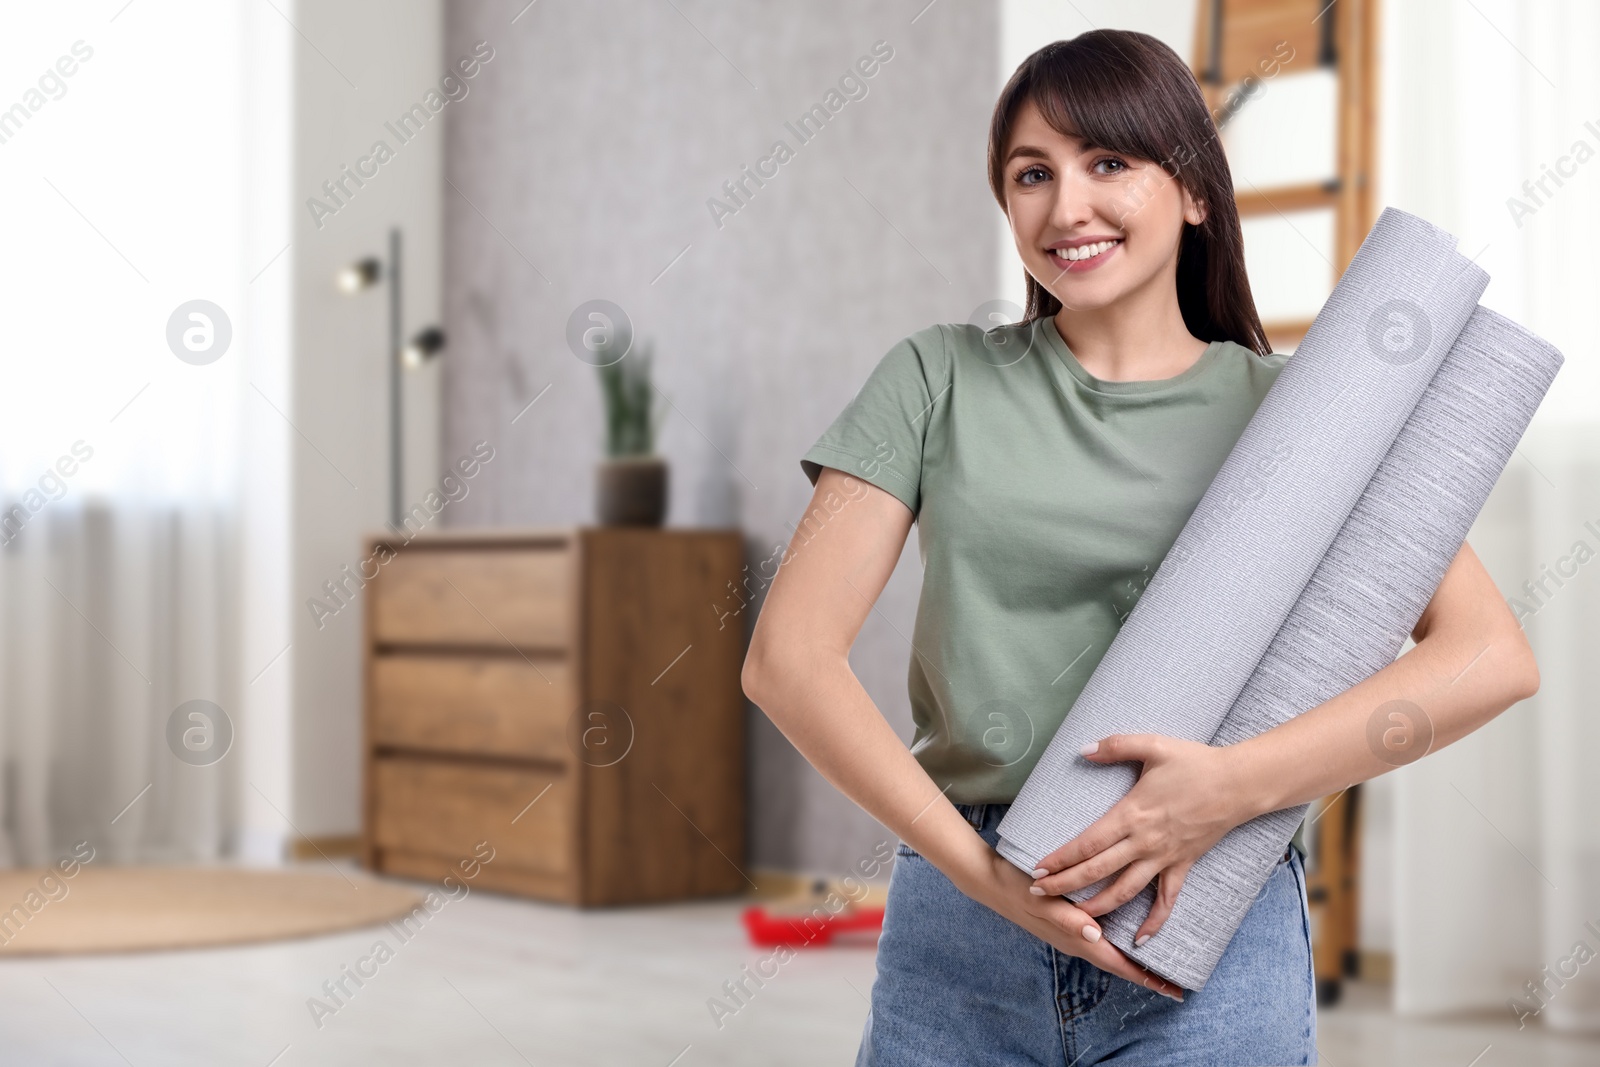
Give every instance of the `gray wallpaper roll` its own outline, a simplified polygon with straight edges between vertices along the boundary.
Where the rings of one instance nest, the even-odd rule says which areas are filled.
[[[1470,319],[1211,742],[1229,745],[1256,735],[1355,685],[1393,661],[1457,553],[1563,361],[1558,350],[1500,314],[1479,306]],[[1202,988],[1307,811],[1302,806],[1262,816],[1233,830],[1194,864],[1166,923],[1142,948],[1133,948],[1133,937],[1154,901],[1152,888],[1100,920],[1108,939],[1145,967],[1189,989]],[[1368,739],[1374,751],[1397,765],[1423,753],[1432,734],[1423,709],[1412,706],[1375,708]],[[1411,726],[1414,745],[1397,754],[1384,742],[1386,729]]]
[[[1134,784],[1136,766],[1092,764],[1078,756],[1081,745],[1116,732],[1153,732],[1204,742],[1211,741],[1471,314],[1489,279],[1482,270],[1454,250],[1455,238],[1413,215],[1386,208],[1223,464],[1002,820],[997,849],[1024,871],[1103,815]],[[1084,900],[1098,884],[1072,896]]]

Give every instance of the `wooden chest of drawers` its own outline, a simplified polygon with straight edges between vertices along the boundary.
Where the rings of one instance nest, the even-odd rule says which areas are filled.
[[[739,892],[749,887],[745,874],[745,705],[739,679],[743,655],[744,619],[722,621],[728,583],[741,577],[744,547],[737,531],[589,527],[368,538],[367,554],[379,571],[368,583],[365,599],[363,861],[372,870],[437,881],[487,842],[495,854],[472,882],[479,887],[586,905],[635,903]]]

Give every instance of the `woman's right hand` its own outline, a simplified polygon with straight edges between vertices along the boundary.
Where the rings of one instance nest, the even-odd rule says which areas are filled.
[[[1102,936],[1098,922],[1065,897],[1030,895],[1033,879],[991,849],[989,869],[977,887],[966,890],[968,895],[1066,954],[1084,959],[1102,970],[1181,1002],[1183,992],[1181,988],[1136,964]]]

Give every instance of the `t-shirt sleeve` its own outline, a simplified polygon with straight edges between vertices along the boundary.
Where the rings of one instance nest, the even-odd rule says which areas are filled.
[[[924,438],[936,404],[950,385],[949,357],[942,327],[937,324],[899,340],[885,353],[851,401],[800,461],[802,469],[814,486],[824,465],[852,474],[896,496],[916,515],[920,507]]]

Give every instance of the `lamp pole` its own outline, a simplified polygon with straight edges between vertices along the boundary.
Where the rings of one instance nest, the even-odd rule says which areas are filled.
[[[389,229],[387,265],[371,256],[356,261],[339,272],[337,282],[339,289],[351,294],[373,287],[382,281],[388,288],[389,340],[387,353],[389,404],[390,498],[390,526],[396,533],[401,529],[403,482],[403,370],[423,364],[443,351],[446,341],[444,331],[434,324],[422,329],[407,342],[403,342],[403,311],[401,231],[397,226]]]
[[[401,234],[398,227],[392,227],[389,232],[389,355],[388,366],[390,413],[390,523],[392,531],[399,532],[401,513],[403,450],[401,372],[402,349]]]

